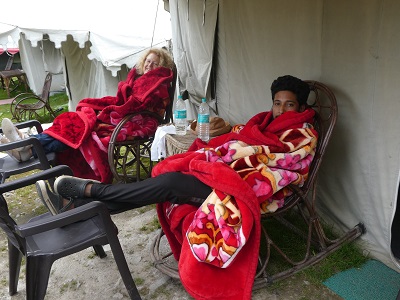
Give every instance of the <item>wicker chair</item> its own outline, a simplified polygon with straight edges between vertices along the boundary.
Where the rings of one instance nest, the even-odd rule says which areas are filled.
[[[337,107],[336,98],[329,88],[320,82],[312,81],[306,81],[310,86],[312,93],[309,99],[309,104],[316,112],[315,127],[319,134],[318,143],[315,156],[309,171],[309,176],[306,182],[302,187],[290,186],[294,193],[285,200],[285,205],[273,213],[263,214],[261,218],[261,225],[262,229],[259,253],[259,263],[253,289],[258,289],[277,280],[285,278],[321,260],[331,253],[340,248],[343,243],[351,241],[355,239],[365,232],[364,224],[359,224],[338,238],[329,239],[322,225],[322,221],[316,210],[317,178],[318,171],[337,119]],[[173,278],[179,278],[177,263],[173,257],[162,229],[152,244],[151,256],[156,268]],[[292,239],[299,240],[302,245],[302,253],[296,250],[295,259],[289,253],[292,245],[281,245],[282,240],[285,244],[288,239],[286,235]],[[285,225],[285,231],[278,233],[278,239],[274,233],[274,228],[271,222]],[[283,262],[284,268],[271,268],[270,262],[278,259]]]
[[[48,110],[53,119],[57,116],[51,107],[49,101],[50,90],[52,81],[52,74],[48,73],[45,79],[41,95],[39,96],[32,93],[23,93],[16,96],[12,101],[10,109],[13,117],[16,121],[20,122],[28,120],[40,119],[40,115],[37,112],[43,109],[44,114]]]
[[[129,114],[124,117],[115,128],[110,138],[108,149],[108,161],[115,180],[118,182],[128,183],[126,182],[140,181],[151,176],[151,172],[153,165],[151,158],[151,147],[154,137],[152,136],[141,138],[128,139],[124,141],[117,141],[117,136],[126,123],[130,121],[135,115],[148,115],[157,119],[159,125],[166,124],[173,121],[172,112],[173,102],[176,85],[177,71],[174,65],[173,72],[173,80],[169,89],[169,95],[170,103],[166,106],[165,114],[163,118],[159,115],[150,111],[142,111]]]

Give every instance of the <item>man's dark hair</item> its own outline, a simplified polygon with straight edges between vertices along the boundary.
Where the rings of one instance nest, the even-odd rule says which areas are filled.
[[[305,82],[300,79],[290,75],[286,75],[277,78],[272,84],[271,87],[272,99],[274,99],[276,93],[280,91],[290,91],[294,93],[297,97],[297,101],[299,102],[299,105],[306,105],[307,101],[310,91],[309,85]]]

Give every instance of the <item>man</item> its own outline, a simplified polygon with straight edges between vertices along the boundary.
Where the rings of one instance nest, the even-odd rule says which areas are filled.
[[[293,76],[287,75],[277,78],[271,85],[273,104],[271,111],[259,113],[250,119],[239,132],[232,132],[214,138],[206,144],[197,138],[187,152],[169,157],[156,165],[150,178],[138,183],[107,185],[94,182],[90,180],[67,176],[58,177],[54,185],[54,195],[43,181],[37,183],[38,191],[42,199],[53,213],[58,213],[57,202],[61,196],[71,205],[64,204],[64,208],[94,200],[102,201],[113,213],[158,202],[157,208],[159,219],[175,257],[179,263],[179,269],[183,285],[194,298],[215,299],[222,297],[229,298],[229,292],[236,299],[251,298],[251,289],[257,264],[257,256],[259,245],[260,221],[260,212],[274,211],[284,205],[284,199],[290,192],[286,185],[293,184],[301,185],[306,179],[317,142],[317,134],[310,124],[313,120],[315,110],[305,107],[310,90],[308,84]]]

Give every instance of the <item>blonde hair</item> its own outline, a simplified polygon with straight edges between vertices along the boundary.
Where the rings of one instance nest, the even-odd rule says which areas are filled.
[[[145,52],[141,58],[137,63],[135,67],[136,67],[136,72],[141,75],[144,73],[144,67],[145,61],[148,55],[152,53],[158,56],[160,60],[159,66],[165,67],[173,70],[174,64],[173,60],[170,54],[165,50],[161,48],[151,48]]]

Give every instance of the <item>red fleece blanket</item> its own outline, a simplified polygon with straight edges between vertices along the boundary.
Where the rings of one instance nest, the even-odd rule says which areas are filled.
[[[130,113],[146,110],[162,113],[169,101],[168,89],[173,78],[173,72],[169,69],[160,67],[138,77],[135,69],[130,71],[125,81],[119,83],[116,96],[108,96],[101,98],[87,98],[80,101],[75,112],[67,112],[60,115],[55,119],[52,126],[44,132],[71,147],[72,148],[68,150],[58,154],[58,163],[70,166],[76,177],[96,179],[107,184],[112,181],[112,174],[108,162],[107,153],[110,137],[115,127],[124,116]],[[143,137],[153,135],[157,129],[158,123],[154,118],[138,115],[128,122],[116,139],[124,140],[128,137],[139,136]]]
[[[178,261],[180,278],[186,290],[197,299],[250,299],[256,270],[260,235],[260,212],[273,211],[283,204],[283,198],[289,193],[284,187],[291,183],[301,185],[306,180],[310,163],[313,157],[317,139],[317,135],[311,125],[314,114],[313,110],[309,109],[302,113],[288,112],[273,120],[271,112],[260,113],[252,118],[239,133],[230,133],[214,138],[207,145],[197,138],[187,153],[174,155],[157,164],[153,171],[153,176],[168,172],[177,171],[194,175],[206,184],[212,187],[213,191],[199,209],[190,205],[173,205],[169,203],[158,204],[157,209],[161,225],[167,237],[175,257]]]

